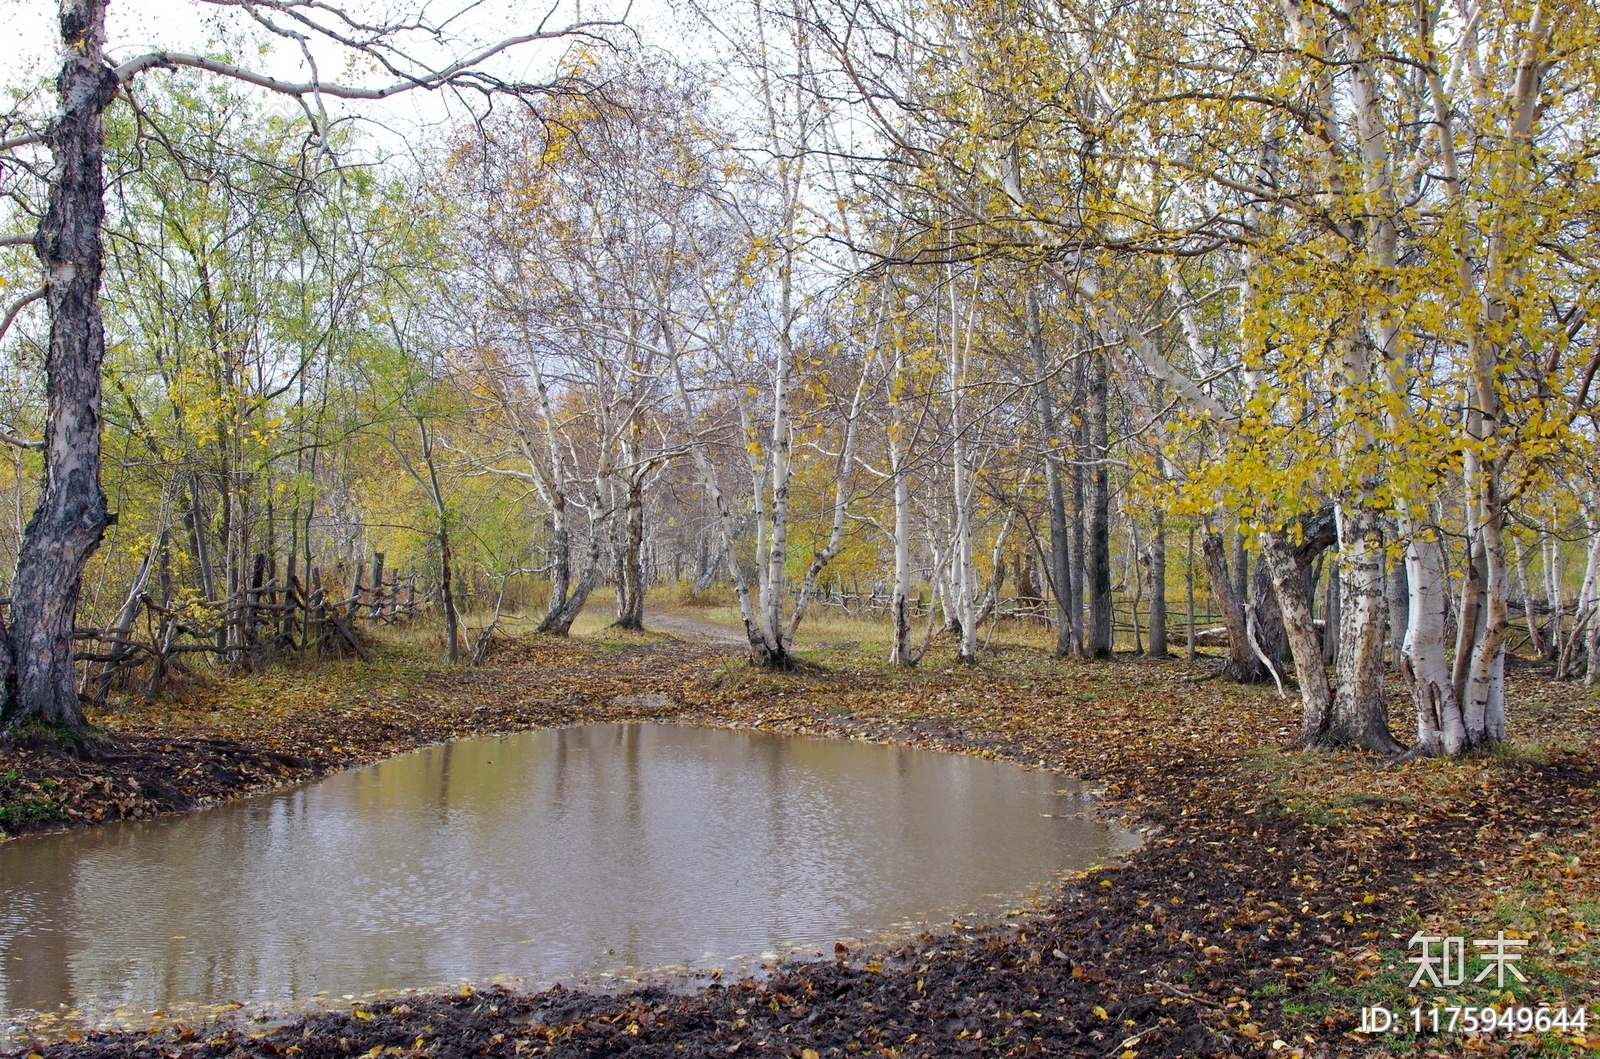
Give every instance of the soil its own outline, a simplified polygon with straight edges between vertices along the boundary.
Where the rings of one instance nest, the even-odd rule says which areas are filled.
[[[1362,1004],[1503,1003],[1576,1007],[1596,998],[1600,963],[1600,824],[1600,698],[1520,671],[1511,682],[1518,742],[1505,751],[1460,762],[1412,762],[1386,769],[1366,755],[1284,752],[1295,709],[1263,689],[1232,687],[1180,662],[1062,663],[1014,648],[974,668],[931,656],[916,672],[887,672],[863,655],[833,654],[786,674],[754,670],[719,646],[646,639],[633,641],[508,643],[481,670],[417,672],[404,666],[285,671],[197,690],[187,707],[144,707],[98,718],[108,738],[82,751],[36,739],[0,754],[12,787],[62,806],[51,824],[178,810],[457,735],[595,720],[663,718],[912,743],[997,757],[1082,777],[1147,838],[1143,849],[1063,885],[1038,911],[1013,922],[964,924],[882,948],[837,949],[834,961],[784,964],[766,977],[683,994],[652,987],[629,993],[471,991],[356,1004],[268,1030],[248,1025],[172,1026],[146,1033],[73,1033],[21,1049],[51,1059],[115,1057],[572,1056],[1089,1056],[1122,1059],[1210,1055],[1561,1054],[1600,1048],[1600,1032],[1384,1039],[1357,1032]],[[1528,937],[1529,982],[1510,995],[1483,987],[1410,994],[1405,943],[1416,929],[1444,935]]]

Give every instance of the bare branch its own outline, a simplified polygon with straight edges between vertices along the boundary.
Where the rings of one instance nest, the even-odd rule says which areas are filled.
[[[25,294],[13,303],[0,322],[0,340],[3,340],[10,327],[19,314],[26,306],[46,295],[46,288],[42,286]]]
[[[29,450],[42,451],[45,447],[44,442],[31,440],[18,434],[5,424],[0,424],[0,442],[22,449]]]
[[[38,131],[23,134],[9,139],[0,140],[0,150],[8,150],[20,147],[44,143],[46,138],[44,131]]]
[[[155,68],[193,68],[239,80],[280,94],[298,97],[319,96],[361,100],[381,100],[415,89],[436,89],[450,84],[486,90],[527,88],[532,86],[500,85],[474,68],[499,54],[521,45],[538,41],[557,40],[588,33],[601,28],[622,26],[622,22],[614,20],[592,20],[569,25],[558,30],[542,30],[500,40],[442,69],[409,76],[380,88],[366,88],[322,82],[319,78],[303,82],[287,81],[214,58],[188,53],[162,50],[147,53],[124,62],[114,70],[118,81],[125,83],[142,72]]]

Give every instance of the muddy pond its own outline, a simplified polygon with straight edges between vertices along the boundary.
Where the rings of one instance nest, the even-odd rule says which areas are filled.
[[[1065,870],[1089,866],[1128,841],[1088,817],[1085,796],[1056,775],[970,757],[863,743],[659,724],[616,724],[538,731],[434,746],[307,785],[182,816],[23,839],[0,845],[0,1011],[81,1012],[83,1021],[236,1001],[255,1011],[390,989],[446,987],[504,976],[521,985],[617,982],[651,969],[750,969],[795,951],[831,954],[835,940],[948,921],[953,914],[994,912]]]

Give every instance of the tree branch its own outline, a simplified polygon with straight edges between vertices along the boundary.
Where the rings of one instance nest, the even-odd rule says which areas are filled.
[[[239,80],[280,94],[298,97],[316,95],[359,100],[381,100],[415,89],[436,89],[470,76],[488,90],[492,83],[475,67],[493,57],[523,44],[539,41],[561,39],[600,28],[620,26],[624,23],[613,20],[594,20],[570,25],[559,30],[539,31],[503,39],[439,70],[411,76],[379,88],[366,88],[322,82],[318,79],[304,82],[287,81],[214,58],[190,53],[160,50],[134,57],[115,68],[118,83],[124,83],[148,69],[188,67]],[[529,86],[493,85],[502,88],[524,88]]]
[[[25,294],[13,303],[0,322],[0,340],[3,340],[10,327],[20,312],[29,304],[44,297],[46,293],[46,288],[41,286]]]
[[[0,141],[0,150],[10,150],[18,147],[44,143],[47,135],[42,131],[35,131]]]

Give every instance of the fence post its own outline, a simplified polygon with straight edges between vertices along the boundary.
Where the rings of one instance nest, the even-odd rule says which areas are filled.
[[[373,597],[369,612],[369,617],[376,618],[381,616],[382,610],[382,599],[384,564],[384,553],[376,550],[373,555],[372,577]]]

